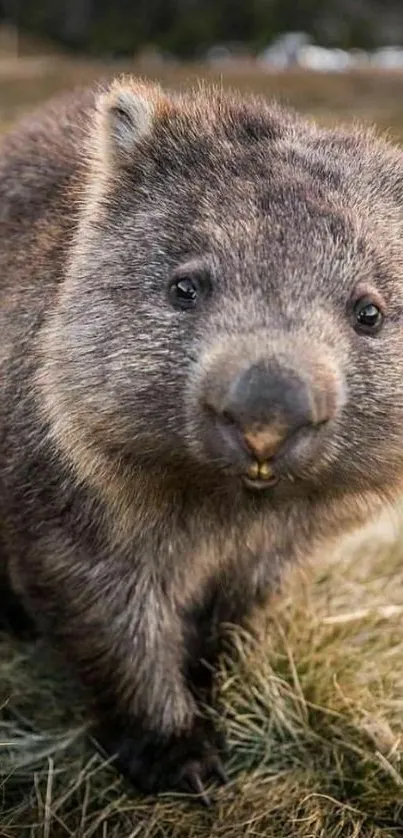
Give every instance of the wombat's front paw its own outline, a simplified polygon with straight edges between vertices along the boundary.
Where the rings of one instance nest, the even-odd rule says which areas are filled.
[[[219,754],[223,747],[223,741],[216,731],[199,719],[191,731],[185,735],[166,737],[152,731],[127,734],[115,731],[98,731],[95,737],[95,745],[105,756],[114,757],[113,761],[117,769],[141,791],[148,793],[170,790],[184,791],[198,794],[205,805],[210,805],[210,799],[205,790],[205,786],[213,781],[223,784],[229,782]]]

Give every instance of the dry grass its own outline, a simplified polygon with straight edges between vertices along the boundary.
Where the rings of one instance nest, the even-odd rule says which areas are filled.
[[[261,643],[246,636],[238,639],[239,660],[225,663],[219,675],[219,688],[230,749],[228,766],[231,779],[229,788],[218,792],[214,808],[207,812],[181,796],[162,796],[158,801],[141,799],[129,790],[87,745],[79,704],[74,698],[70,682],[39,643],[34,649],[5,639],[0,645],[1,699],[4,703],[0,734],[2,797],[1,836],[43,838],[69,836],[123,838],[134,836],[185,838],[253,838],[323,838],[378,838],[403,834],[403,588],[402,555],[397,533],[390,542],[381,540],[381,532],[375,528],[361,542],[346,545],[335,555],[317,557],[304,572],[296,571],[289,580],[284,596],[271,610]]]
[[[281,600],[272,607],[260,644],[245,636],[238,638],[238,662],[223,661],[219,682],[224,722],[230,746],[229,769],[231,785],[217,794],[215,808],[207,812],[181,796],[161,796],[157,801],[138,798],[92,750],[87,742],[80,704],[66,675],[41,643],[30,647],[5,637],[0,639],[0,838],[93,838],[269,838],[384,838],[403,834],[403,547],[399,547],[400,529],[377,527],[358,540],[342,545],[336,554],[317,556],[307,570],[293,573]],[[225,79],[225,83],[279,97],[324,120],[359,118],[375,122],[403,138],[403,76],[366,75],[323,77],[289,74],[280,77],[245,72]],[[101,74],[112,75],[117,69],[54,58],[19,65],[18,72],[0,62],[0,121],[4,127],[36,103],[60,89],[87,82]],[[196,67],[166,71],[163,79],[176,88],[207,72]],[[157,69],[148,74],[159,77]]]

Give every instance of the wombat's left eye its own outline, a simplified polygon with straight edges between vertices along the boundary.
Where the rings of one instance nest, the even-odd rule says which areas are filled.
[[[384,317],[381,308],[375,301],[368,297],[363,297],[356,302],[354,308],[355,330],[364,333],[372,333],[378,331],[382,325]]]
[[[192,275],[180,272],[171,281],[169,288],[169,298],[172,305],[177,308],[184,310],[194,309],[197,305],[202,297],[206,295],[210,288],[208,277],[201,274]]]

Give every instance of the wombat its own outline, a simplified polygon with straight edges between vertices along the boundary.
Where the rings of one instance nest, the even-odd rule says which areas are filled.
[[[1,230],[0,261],[1,314],[0,467],[1,562],[14,596],[37,627],[61,652],[87,692],[99,748],[114,757],[119,770],[144,792],[183,788],[201,791],[211,779],[224,780],[220,736],[201,708],[212,699],[213,673],[228,624],[243,625],[271,598],[287,565],[371,516],[403,490],[403,153],[368,129],[325,129],[279,105],[202,86],[182,94],[164,92],[159,86],[125,78],[61,97],[35,112],[2,140],[0,159]]]

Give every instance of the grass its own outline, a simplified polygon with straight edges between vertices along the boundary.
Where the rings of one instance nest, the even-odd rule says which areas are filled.
[[[222,720],[228,737],[230,786],[218,792],[213,810],[206,811],[184,796],[162,796],[157,800],[141,798],[128,789],[87,743],[81,707],[65,674],[41,643],[31,646],[4,637],[0,645],[2,719],[0,725],[1,786],[2,808],[0,835],[5,838],[56,838],[70,836],[113,838],[186,838],[272,838],[362,838],[382,838],[403,834],[403,578],[399,528],[382,531],[380,525],[334,551],[311,560],[307,567],[290,575],[283,594],[265,619],[260,639],[237,635],[237,662],[223,661],[218,687],[223,710]]]
[[[224,660],[217,679],[224,725],[230,748],[228,769],[232,783],[217,793],[214,808],[207,811],[181,795],[146,799],[134,794],[92,750],[86,739],[82,708],[68,677],[43,643],[24,644],[4,635],[0,640],[0,838],[136,838],[383,838],[403,835],[403,548],[401,542],[403,515],[390,522],[388,517],[357,537],[311,559],[304,569],[295,570],[288,579],[282,596],[273,605],[263,623],[260,640],[237,634],[237,662]],[[271,96],[275,94],[325,121],[358,118],[375,122],[403,139],[403,77],[377,74],[325,77],[291,73],[280,76],[244,72],[224,80],[245,90],[254,89]],[[27,75],[0,67],[0,120],[3,128],[41,100],[60,89],[92,80],[101,73],[99,65],[52,58],[50,64],[27,65]],[[169,69],[164,80],[178,87],[202,73],[198,67]],[[102,67],[102,72],[111,75],[115,68]]]

